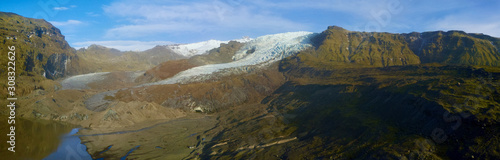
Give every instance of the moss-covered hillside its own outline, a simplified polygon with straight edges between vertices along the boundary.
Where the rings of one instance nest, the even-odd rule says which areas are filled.
[[[76,66],[78,60],[75,56],[75,50],[68,45],[59,29],[58,29],[43,19],[38,19],[26,18],[13,13],[0,12],[0,44],[0,50],[3,54],[8,52],[8,46],[15,46],[16,56],[16,65],[18,74],[25,75],[45,75],[47,78],[54,79],[62,77],[68,74],[77,73],[78,69],[71,66]],[[5,56],[0,58],[1,64],[6,64],[7,58]],[[4,73],[6,68],[2,67],[0,71]]]
[[[300,55],[305,59],[309,59],[323,63],[337,62],[358,64],[374,66],[385,66],[406,65],[426,63],[456,64],[471,65],[477,65],[500,66],[500,54],[498,47],[500,44],[500,39],[484,35],[474,34],[470,34],[460,31],[452,31],[446,32],[440,31],[432,32],[401,34],[370,32],[352,32],[336,26],[330,26],[313,40],[315,47],[314,49],[307,50],[308,54]]]
[[[75,54],[75,50],[68,45],[59,29],[42,19],[38,19],[26,18],[13,13],[0,12],[0,52],[4,55],[0,57],[0,63],[2,66],[0,69],[0,83],[3,93],[7,93],[7,62],[9,61],[7,54],[11,46],[15,47],[16,58],[15,62],[16,72],[16,95],[23,95],[31,92],[35,89],[40,89],[53,90],[58,88],[58,85],[49,79],[57,79],[69,75],[74,75],[80,72],[79,62],[78,58]],[[7,96],[2,93],[2,97]]]

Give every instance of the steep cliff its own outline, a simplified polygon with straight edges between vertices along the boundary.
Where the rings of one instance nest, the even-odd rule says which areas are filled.
[[[26,18],[13,13],[0,12],[0,44],[0,50],[3,54],[8,52],[8,46],[14,46],[16,53],[16,65],[18,74],[23,75],[39,75],[51,79],[56,79],[68,75],[78,74],[78,57],[75,56],[75,50],[68,45],[59,29],[58,29],[46,21],[41,19]],[[1,60],[2,64],[6,64],[7,58],[2,56]],[[0,72],[4,73],[6,68],[1,68]]]

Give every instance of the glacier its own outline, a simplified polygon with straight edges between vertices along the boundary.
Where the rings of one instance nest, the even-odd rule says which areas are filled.
[[[226,69],[239,68],[243,68],[256,65],[266,65],[292,55],[308,47],[312,47],[312,44],[310,40],[317,33],[301,31],[303,32],[292,32],[269,35],[262,36],[248,42],[233,56],[233,62],[218,64],[214,64],[195,67],[181,72],[170,78],[163,80],[138,86],[136,87],[156,85],[171,84],[189,82],[201,79],[200,77],[207,76],[213,73],[222,71]],[[251,50],[255,50],[252,54],[247,52]]]
[[[89,89],[88,84],[94,82],[105,79],[105,76],[111,72],[98,72],[96,73],[91,73],[82,75],[78,75],[70,77],[65,79],[61,82],[62,90],[71,89]]]

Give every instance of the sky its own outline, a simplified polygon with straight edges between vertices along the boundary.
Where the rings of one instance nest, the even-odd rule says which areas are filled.
[[[177,43],[193,43],[212,39],[221,40],[239,39],[245,36],[253,38],[269,34],[299,31],[321,32],[329,26],[336,25],[352,31],[369,31],[399,33],[420,32],[442,30],[461,30],[471,33],[483,33],[496,37],[500,37],[500,1],[496,0],[347,0],[148,0],[95,0],[91,1],[73,0],[19,0],[1,2],[0,11],[5,12],[11,12],[30,18],[43,18],[61,30],[66,39],[71,46],[77,48],[86,47],[92,44],[97,44],[125,51],[131,50],[136,51],[149,49],[157,45],[163,45]]]

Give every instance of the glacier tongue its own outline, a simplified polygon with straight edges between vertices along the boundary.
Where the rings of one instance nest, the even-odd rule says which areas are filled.
[[[108,72],[100,72],[96,73],[92,73],[88,74],[80,75],[73,76],[65,79],[61,82],[62,88],[62,90],[71,89],[89,89],[89,87],[87,85],[93,82],[94,82],[105,79],[105,75],[110,73]]]
[[[310,38],[315,35],[315,33],[309,32],[290,32],[288,33],[284,33],[262,36],[248,42],[237,52],[233,58],[233,62],[221,64],[206,65],[192,68],[179,73],[173,77],[160,81],[152,83],[141,85],[142,86],[170,84],[180,83],[193,80],[194,78],[199,79],[199,76],[207,75],[226,69],[242,67],[254,65],[266,64],[277,61],[294,54],[306,48],[311,46]],[[248,53],[249,50],[254,50],[254,53]]]

